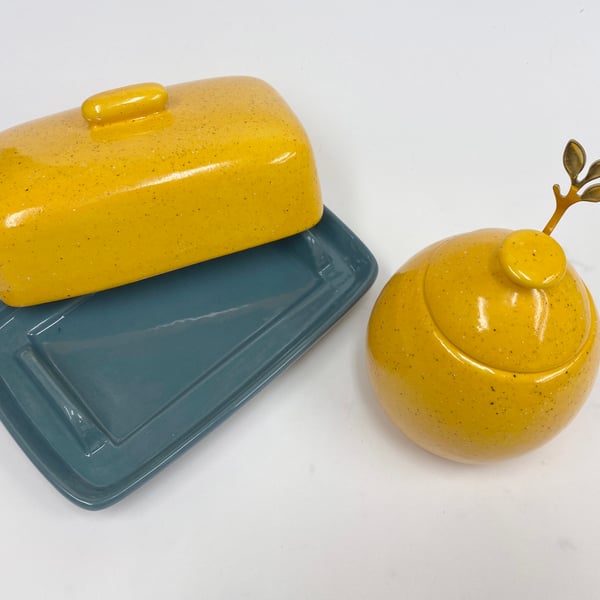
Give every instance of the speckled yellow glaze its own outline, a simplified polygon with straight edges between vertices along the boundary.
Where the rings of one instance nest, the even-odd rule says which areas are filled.
[[[514,232],[494,229],[477,231],[447,239],[422,251],[405,264],[387,283],[374,306],[368,326],[368,364],[372,384],[385,411],[407,436],[432,453],[461,462],[485,462],[517,455],[541,445],[560,431],[577,413],[593,385],[600,357],[597,315],[592,298],[579,276],[567,263],[559,244],[539,232]],[[544,287],[532,287],[531,281],[541,281]]]
[[[282,98],[265,82],[249,77],[229,77],[165,87],[155,84],[143,84],[102,93],[85,101],[80,110],[71,110],[0,132],[0,300],[12,306],[31,305],[102,290],[292,235],[317,224],[323,212],[312,150],[302,126]]]

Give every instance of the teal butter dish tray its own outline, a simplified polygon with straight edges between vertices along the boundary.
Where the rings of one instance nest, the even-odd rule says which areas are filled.
[[[311,229],[284,239],[109,290],[64,300],[17,309],[0,303],[0,419],[33,463],[61,493],[81,507],[101,510],[128,495],[229,416],[310,347],[369,289],[377,274],[377,262],[362,242],[327,208],[321,221]]]

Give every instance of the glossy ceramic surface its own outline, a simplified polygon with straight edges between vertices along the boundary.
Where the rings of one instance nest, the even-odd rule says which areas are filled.
[[[429,247],[405,264],[389,281],[375,304],[368,327],[368,356],[370,376],[384,410],[408,437],[432,452],[451,459],[466,462],[483,462],[516,455],[538,446],[557,434],[576,414],[590,391],[598,368],[600,348],[596,310],[584,283],[566,261],[561,248],[545,234],[530,231],[482,230],[451,238]]]
[[[112,290],[61,302],[16,309],[0,304],[0,416],[10,432],[39,469],[62,493],[85,508],[100,508],[117,501],[155,473],[228,416],[309,347],[351,307],[373,282],[378,267],[368,249],[329,211],[314,229],[270,244],[189,267]]]
[[[199,81],[165,88],[158,84],[141,84],[102,93],[86,100],[80,108],[28,123],[0,133],[0,256],[0,299],[8,305],[23,306],[57,300],[106,289],[286,237],[316,225],[323,211],[311,145],[300,123],[281,96],[264,82],[247,76]]]

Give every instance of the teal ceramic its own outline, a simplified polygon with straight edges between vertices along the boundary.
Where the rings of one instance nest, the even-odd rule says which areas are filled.
[[[230,415],[323,335],[367,290],[376,277],[377,265],[369,250],[327,209],[322,220],[315,228],[283,240],[108,291],[59,302],[17,309],[0,304],[0,418],[30,459],[59,491],[83,508],[100,509],[122,499]]]

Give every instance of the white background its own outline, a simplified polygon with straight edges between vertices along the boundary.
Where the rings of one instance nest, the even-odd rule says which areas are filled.
[[[87,512],[69,503],[38,473],[4,429],[0,427],[0,597],[59,599],[340,599],[547,599],[600,598],[600,381],[572,426],[548,445],[519,459],[486,466],[462,466],[431,456],[404,439],[382,416],[366,378],[364,344],[366,323],[375,298],[393,271],[423,246],[448,235],[483,227],[543,227],[553,209],[552,183],[568,184],[560,159],[566,141],[573,136],[583,144],[591,161],[600,157],[600,6],[587,0],[422,1],[369,2],[313,0],[299,2],[166,0],[79,2],[5,2],[0,17],[0,129],[81,104],[87,95],[146,79],[171,84],[221,75],[244,74],[262,77],[279,90],[301,118],[314,145],[325,203],[363,239],[379,260],[380,274],[370,293],[319,344],[216,431],[127,499],[102,512]],[[580,204],[571,209],[554,234],[596,297],[600,299],[600,205]]]

